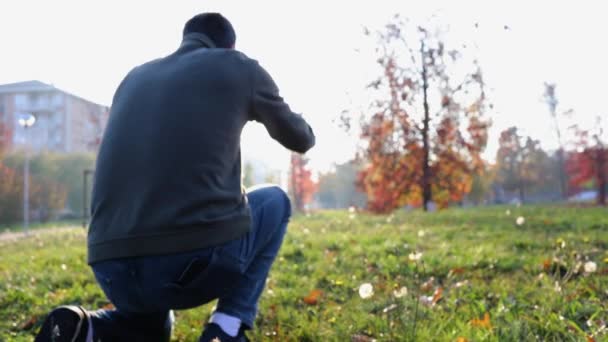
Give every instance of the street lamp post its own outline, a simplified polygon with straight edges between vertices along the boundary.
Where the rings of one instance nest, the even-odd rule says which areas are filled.
[[[18,119],[18,123],[24,130],[24,136],[26,144],[25,152],[24,173],[24,187],[23,204],[23,208],[24,230],[26,235],[29,234],[29,150],[27,145],[28,141],[27,133],[29,127],[33,126],[36,121],[35,116],[31,114],[27,114],[22,116]]]

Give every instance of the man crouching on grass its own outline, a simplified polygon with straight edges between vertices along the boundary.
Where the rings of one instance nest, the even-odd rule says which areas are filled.
[[[246,193],[241,188],[240,136],[244,125],[252,119],[264,124],[270,135],[288,149],[302,153],[314,146],[315,138],[310,126],[283,101],[272,78],[256,61],[235,50],[236,35],[229,21],[218,13],[204,13],[194,17],[185,24],[182,43],[174,53],[136,67],[123,80],[114,95],[110,117],[98,155],[92,201],[92,218],[88,235],[88,261],[100,286],[116,309],[88,311],[78,306],[63,306],[52,311],[43,324],[35,341],[169,341],[173,322],[171,310],[193,308],[218,298],[217,307],[201,335],[200,341],[247,341],[244,331],[253,327],[259,299],[269,271],[282,243],[291,211],[289,199],[279,187],[265,187]]]

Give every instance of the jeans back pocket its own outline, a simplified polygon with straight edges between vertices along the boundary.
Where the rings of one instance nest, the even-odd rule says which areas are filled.
[[[207,303],[213,300],[229,294],[241,274],[229,268],[221,262],[217,251],[213,251],[210,259],[198,258],[193,258],[180,274],[179,278],[163,286],[167,291],[168,302],[171,309],[187,309],[199,306]]]

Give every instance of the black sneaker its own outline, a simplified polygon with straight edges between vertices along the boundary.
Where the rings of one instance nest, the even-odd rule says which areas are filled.
[[[92,329],[89,329],[91,322],[86,310],[81,307],[75,306],[62,306],[55,309],[48,315],[35,339],[35,342],[86,342],[93,341]]]
[[[237,336],[233,337],[229,335],[222,330],[220,326],[214,323],[208,323],[205,328],[198,342],[248,342],[250,341],[247,337],[244,332],[245,330],[241,327]]]

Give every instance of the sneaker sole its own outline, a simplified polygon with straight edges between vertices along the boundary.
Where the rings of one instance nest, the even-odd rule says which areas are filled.
[[[82,308],[75,306],[63,306],[53,310],[49,315],[48,315],[35,339],[35,342],[86,342],[87,336],[79,338],[81,331],[87,320],[87,316]]]

